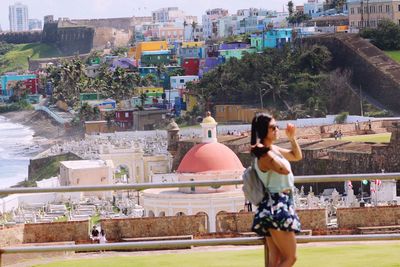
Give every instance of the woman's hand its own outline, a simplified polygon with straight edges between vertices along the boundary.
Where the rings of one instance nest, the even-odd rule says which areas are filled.
[[[288,139],[291,140],[295,140],[296,128],[293,124],[289,123],[288,122],[285,132],[286,134]]]

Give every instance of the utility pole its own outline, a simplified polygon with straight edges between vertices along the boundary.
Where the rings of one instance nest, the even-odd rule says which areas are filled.
[[[361,83],[360,86],[360,92],[359,90],[360,94],[359,92],[360,100],[360,112],[361,116],[364,116],[363,109],[363,99],[362,94]]]

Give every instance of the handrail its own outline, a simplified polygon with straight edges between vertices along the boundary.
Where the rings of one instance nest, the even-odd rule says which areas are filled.
[[[237,245],[252,244],[264,244],[264,250],[265,266],[268,266],[268,251],[263,237],[243,237],[241,238],[211,239],[191,240],[148,241],[134,242],[125,242],[102,244],[66,245],[45,246],[0,248],[0,267],[3,254],[43,252],[68,251],[91,251],[142,248],[178,247],[197,246]],[[0,194],[27,193],[68,192],[98,191],[115,190],[141,190],[153,188],[163,188],[180,187],[203,186],[232,185],[238,185],[243,183],[242,179],[233,180],[188,182],[154,183],[147,183],[124,185],[86,186],[74,186],[70,187],[66,186],[53,188],[15,188],[1,189]],[[296,176],[296,183],[327,182],[338,182],[350,180],[355,181],[359,181],[367,179],[396,180],[400,180],[400,173],[377,173],[375,174],[344,174],[324,175],[302,176]],[[297,243],[320,242],[359,241],[396,240],[400,240],[400,234],[372,234],[368,235],[343,235],[321,236],[297,236]]]
[[[61,192],[79,192],[100,191],[123,190],[134,190],[139,191],[154,188],[170,188],[181,187],[206,186],[239,185],[243,183],[242,179],[233,179],[229,180],[199,181],[178,182],[160,183],[147,183],[129,184],[107,185],[85,186],[66,186],[46,188],[29,187],[21,188],[12,188],[0,189],[0,194],[13,194],[38,193]],[[295,183],[333,182],[342,182],[350,180],[352,181],[373,180],[379,179],[382,180],[400,180],[400,173],[376,173],[374,174],[371,173],[367,174],[343,174],[321,175],[295,176]]]
[[[21,247],[0,248],[0,254],[30,253],[39,252],[79,251],[115,250],[126,249],[145,249],[165,247],[171,248],[193,246],[209,246],[232,245],[260,245],[264,244],[264,237],[239,237],[235,238],[220,238],[212,239],[178,240],[154,241],[122,242],[102,244],[61,245],[43,246]],[[400,234],[371,234],[367,235],[334,235],[312,236],[296,236],[297,243],[326,242],[353,241],[371,241],[394,240],[400,240]]]

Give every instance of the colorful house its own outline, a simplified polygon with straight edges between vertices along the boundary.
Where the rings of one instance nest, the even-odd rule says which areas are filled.
[[[198,75],[199,71],[200,58],[184,58],[181,65],[184,70],[185,75]]]
[[[199,77],[194,75],[187,75],[183,76],[171,76],[170,78],[171,88],[174,89],[185,89],[188,82],[192,82],[200,80],[199,79]]]
[[[231,58],[236,58],[240,60],[246,52],[247,53],[255,53],[257,49],[253,48],[246,48],[244,49],[237,49],[219,50],[219,52],[221,57],[225,58],[226,61],[230,59]]]
[[[157,51],[148,51],[142,52],[140,64],[142,66],[153,66],[164,65],[168,65],[171,63],[172,57],[171,52],[168,50],[161,50]]]
[[[30,74],[20,75],[8,74],[10,75],[6,75],[0,76],[1,87],[1,91],[3,96],[12,96],[13,93],[12,88],[8,88],[7,86],[9,82],[14,81],[24,81],[37,78],[35,74]]]
[[[116,110],[115,113],[115,123],[120,127],[123,129],[131,129],[133,125],[133,109],[125,109],[123,110]]]
[[[262,51],[266,48],[278,48],[282,47],[286,44],[291,42],[292,38],[292,29],[286,28],[282,28],[284,29],[273,29],[263,34],[253,35],[251,37],[251,47],[255,47],[257,51]]]
[[[135,47],[131,47],[128,52],[128,56],[137,60],[141,58],[142,53],[145,51],[153,51],[168,50],[168,43],[165,41],[151,41],[149,42],[143,42],[137,43]]]
[[[194,108],[194,107],[198,105],[197,94],[193,93],[189,91],[190,92],[185,92],[183,95],[183,100],[186,104],[186,110],[187,112],[191,112]]]

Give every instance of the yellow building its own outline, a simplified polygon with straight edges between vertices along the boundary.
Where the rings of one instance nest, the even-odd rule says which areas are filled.
[[[136,95],[140,95],[145,93],[152,96],[155,95],[161,96],[161,95],[164,91],[162,87],[136,87],[134,90],[134,94]]]
[[[204,42],[196,42],[192,41],[194,42],[183,42],[182,44],[182,48],[187,48],[200,47],[204,46]]]
[[[254,116],[257,112],[261,112],[262,110],[255,108],[250,108],[239,105],[216,105],[215,108],[215,119],[220,122],[231,122],[238,121],[246,123],[251,123],[252,120]]]
[[[183,97],[184,97],[184,102],[186,102],[186,112],[190,112],[192,111],[194,107],[198,105],[197,96],[196,94],[191,94],[193,93],[186,92]]]
[[[134,59],[139,60],[140,60],[142,52],[147,51],[153,51],[168,50],[168,45],[166,41],[151,41],[149,42],[141,42],[136,44],[136,47],[131,47],[128,52],[128,57],[134,57]]]

